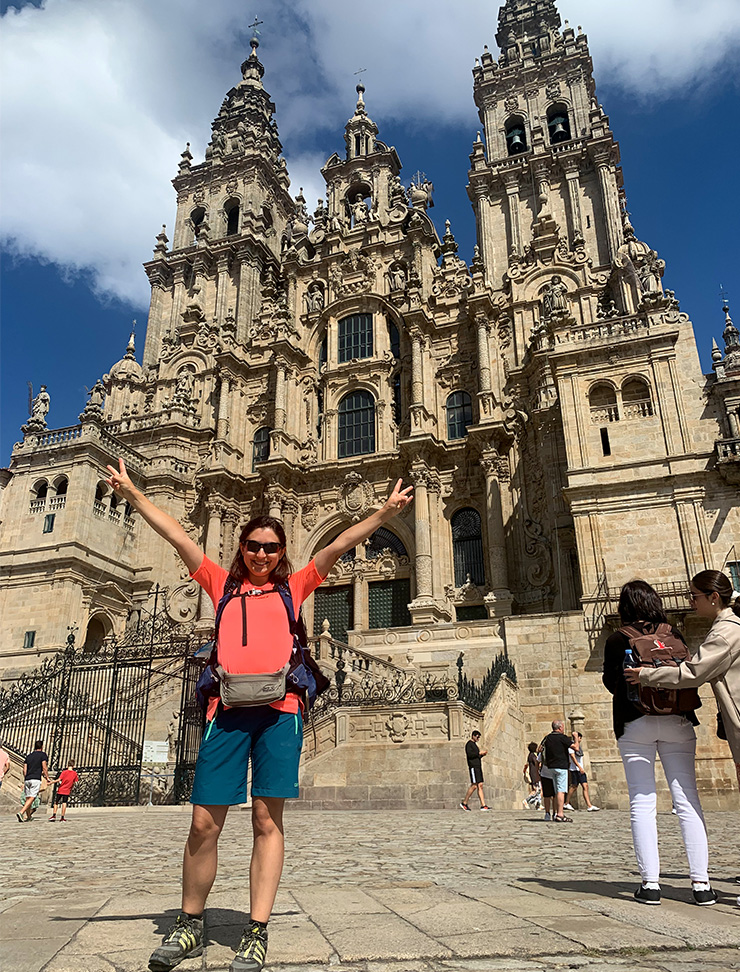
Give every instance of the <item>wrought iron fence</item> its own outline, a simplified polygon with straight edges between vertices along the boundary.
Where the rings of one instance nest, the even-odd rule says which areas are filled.
[[[517,679],[515,667],[506,653],[502,652],[496,656],[489,670],[479,683],[466,677],[463,672],[463,657],[462,652],[457,660],[458,674],[457,694],[460,700],[475,709],[482,712],[493,694],[502,677],[506,676],[516,685]]]

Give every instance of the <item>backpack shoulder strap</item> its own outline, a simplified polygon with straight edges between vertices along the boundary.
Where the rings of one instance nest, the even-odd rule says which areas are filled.
[[[631,641],[637,638],[642,637],[644,633],[635,627],[630,625],[620,627],[619,632],[625,636]]]
[[[231,574],[227,575],[222,594],[217,607],[214,622],[215,638],[216,644],[218,639],[218,632],[222,615],[227,604],[234,595],[240,584]]]
[[[289,584],[284,582],[275,586],[285,606],[288,617],[290,630],[291,634],[297,635],[297,624],[292,595]]]

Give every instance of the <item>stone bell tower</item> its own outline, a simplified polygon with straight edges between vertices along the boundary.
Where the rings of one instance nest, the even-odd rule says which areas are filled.
[[[654,581],[674,579],[709,563],[710,547],[702,508],[716,427],[702,420],[704,389],[691,325],[672,292],[663,290],[664,263],[650,246],[638,239],[627,212],[618,144],[596,95],[586,34],[562,23],[553,0],[507,0],[499,11],[497,60],[487,48],[474,68],[474,96],[485,135],[474,143],[468,191],[476,214],[480,255],[496,311],[498,374],[504,377],[495,394],[515,414],[515,450],[526,484],[513,515],[513,531],[524,535],[525,566],[519,580],[525,599],[546,608],[591,595],[607,576],[613,585],[633,575],[640,558],[624,539],[624,517],[638,511],[643,537],[670,538],[670,552],[653,572]]]

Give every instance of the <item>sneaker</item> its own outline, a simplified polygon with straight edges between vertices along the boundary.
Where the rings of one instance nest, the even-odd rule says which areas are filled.
[[[564,810],[573,811],[576,809],[573,806],[568,803],[567,803],[565,804],[564,805]]]
[[[484,805],[480,807],[481,811],[491,812],[490,811],[491,808],[486,805]]]
[[[56,822],[56,815],[52,815],[49,819],[49,822]]]
[[[245,929],[235,956],[230,967],[230,972],[260,972],[263,968],[266,956],[268,941],[268,931],[263,925],[250,923]]]
[[[661,891],[658,889],[647,888],[641,885],[634,893],[634,897],[638,902],[649,905],[660,905],[661,901]]]
[[[203,950],[203,919],[192,918],[181,912],[162,943],[152,954],[149,961],[149,971],[154,972],[167,972],[180,963],[183,959],[200,956]]]
[[[596,812],[600,811],[601,807],[600,809],[598,806],[592,805],[591,806],[587,808],[587,812]]]
[[[718,894],[710,887],[692,890],[694,901],[697,905],[706,906],[714,905],[718,899]]]
[[[544,820],[547,821],[551,821],[551,813],[549,812],[545,812],[544,816]]]
[[[60,818],[60,822],[66,822],[66,818],[67,817],[63,816]]]
[[[18,822],[21,823],[27,822],[26,819],[21,812],[17,812],[16,815]]]
[[[462,802],[458,806],[463,810],[468,812],[472,812],[469,806]]]

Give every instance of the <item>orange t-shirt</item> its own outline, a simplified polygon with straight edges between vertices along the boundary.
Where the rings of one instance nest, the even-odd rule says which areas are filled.
[[[276,672],[286,664],[290,656],[293,643],[286,608],[278,591],[244,599],[247,618],[247,644],[243,646],[242,599],[235,596],[228,602],[223,612],[219,628],[218,651],[218,663],[228,672],[235,674]],[[204,555],[203,561],[192,577],[205,591],[211,599],[216,610],[222,596],[228,572]],[[296,617],[301,605],[323,581],[312,560],[306,567],[292,574],[289,581]],[[299,708],[298,695],[289,692],[284,699],[271,703],[272,707],[284,712],[297,713]],[[257,586],[247,580],[242,582],[238,593],[258,589],[273,590],[273,581]],[[210,700],[206,716],[209,721],[214,718],[220,698],[216,696]]]

